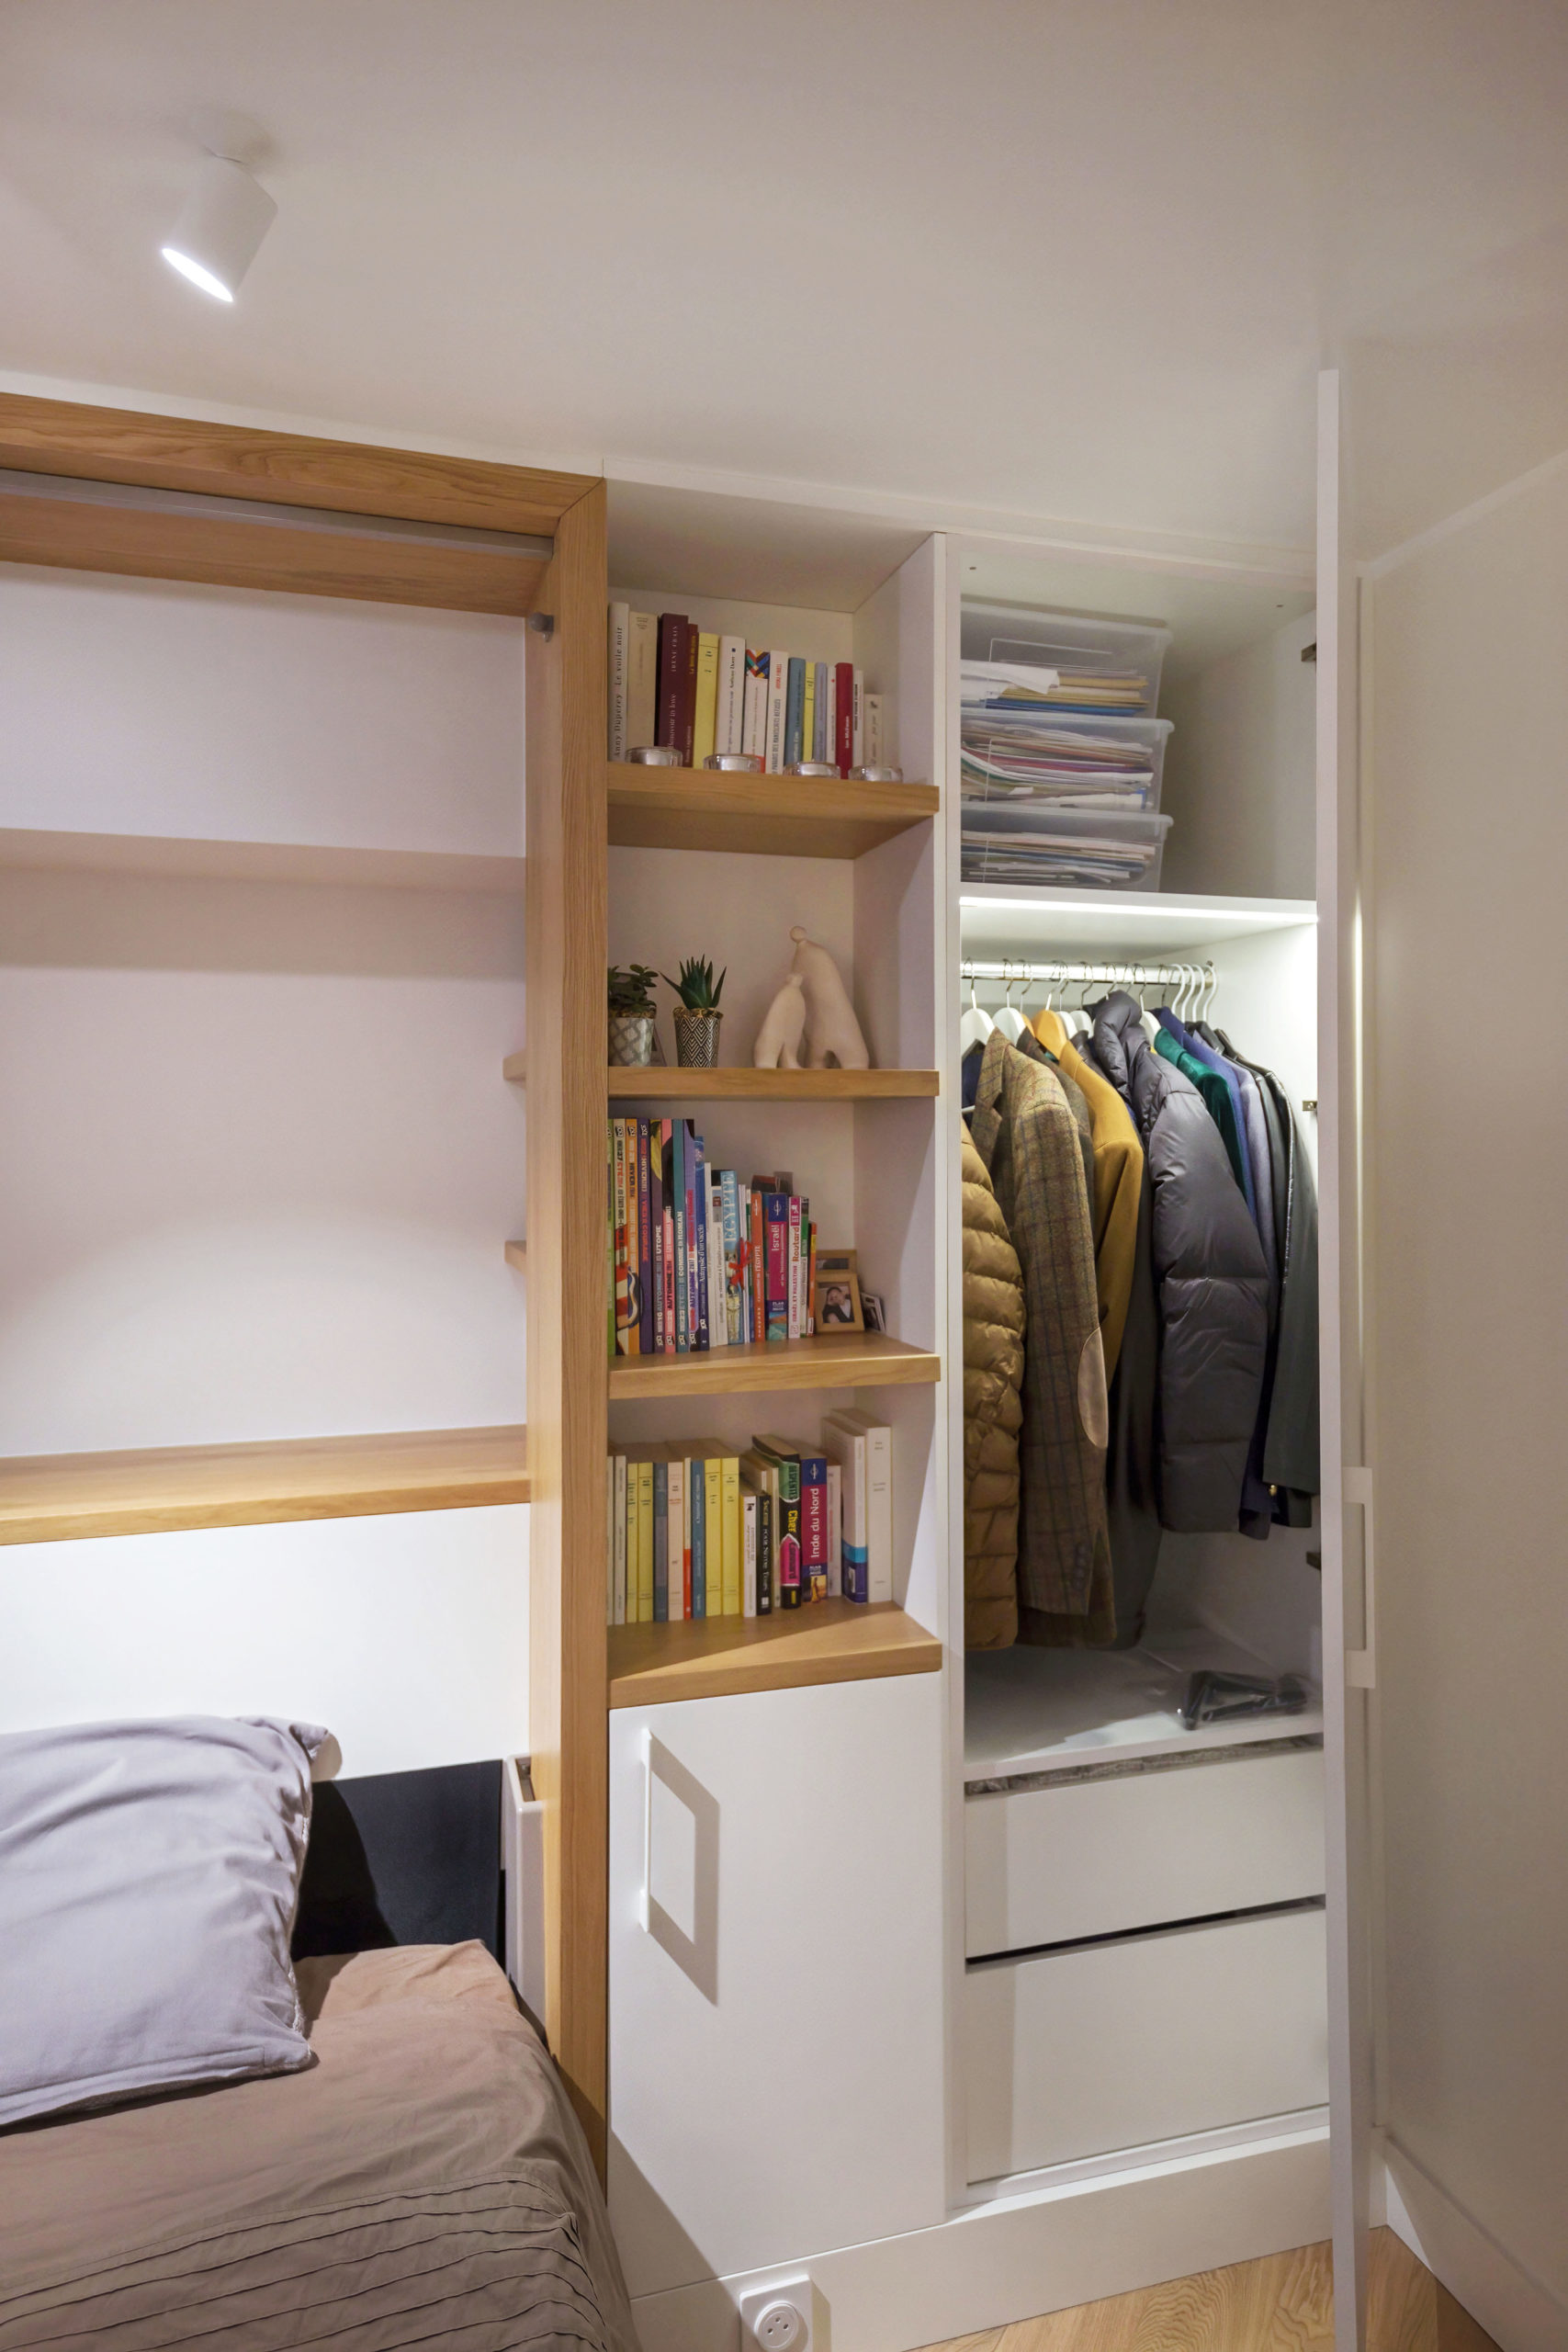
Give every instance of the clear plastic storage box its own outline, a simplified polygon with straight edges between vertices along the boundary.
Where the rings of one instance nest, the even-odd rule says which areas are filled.
[[[1023,664],[1055,669],[1065,673],[1064,688],[1076,677],[1093,683],[1096,710],[1106,707],[1098,699],[1111,682],[1128,678],[1138,682],[1137,696],[1120,705],[1125,715],[1153,716],[1157,710],[1161,671],[1172,633],[1165,627],[1043,612],[1027,607],[964,602],[961,612],[961,655],[964,660]],[[1060,692],[1060,707],[1072,707],[1066,691]]]
[[[961,878],[964,883],[1004,884],[1015,888],[1158,891],[1166,840],[1174,820],[1168,815],[1043,809],[1038,805],[990,801],[966,803],[961,810]]]
[[[1009,801],[1015,805],[1153,814],[1158,811],[1170,720],[1156,718],[1083,718],[1046,711],[1021,714],[966,708],[961,718],[961,791],[965,805]]]

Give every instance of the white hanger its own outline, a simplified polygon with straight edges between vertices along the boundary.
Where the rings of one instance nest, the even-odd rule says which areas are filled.
[[[1011,1001],[1012,979],[1009,977],[1006,980],[1006,1001],[996,1017],[995,1025],[1010,1044],[1017,1045],[1028,1025]]]
[[[991,1033],[994,1024],[988,1013],[978,1005],[972,978],[970,1003],[961,1018],[960,1030],[961,1055],[965,1054],[976,1045],[983,1045]]]

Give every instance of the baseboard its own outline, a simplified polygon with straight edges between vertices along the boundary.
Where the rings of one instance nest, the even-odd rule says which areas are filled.
[[[737,2352],[739,2293],[789,2273],[809,2272],[830,2333],[816,2352],[901,2352],[1187,2275],[1322,2240],[1330,2233],[1327,2130],[1317,2127],[1006,2198],[959,2212],[931,2229],[807,2257],[762,2270],[638,2300],[634,2306],[643,2352]]]
[[[1389,2226],[1506,2352],[1562,2352],[1568,2340],[1568,2306],[1528,2271],[1385,2132],[1374,2133],[1374,2219],[1385,2218]],[[1376,2211],[1380,2175],[1383,2212]]]

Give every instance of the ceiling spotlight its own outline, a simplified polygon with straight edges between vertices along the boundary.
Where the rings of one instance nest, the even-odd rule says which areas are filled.
[[[171,266],[212,298],[230,304],[275,217],[277,205],[253,175],[249,166],[265,147],[265,134],[248,118],[214,109],[202,109],[193,119],[192,130],[208,153],[186,201],[161,253]]]

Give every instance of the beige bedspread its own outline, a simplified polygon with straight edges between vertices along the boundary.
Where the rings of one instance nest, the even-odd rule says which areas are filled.
[[[390,2352],[390,2347],[635,2352],[635,2336],[601,2195],[584,2143],[547,2056],[488,1953],[472,1944],[399,1949],[298,1964],[316,2064],[301,2073],[208,2089],[0,2135],[0,2352],[111,2346],[115,2352]]]

